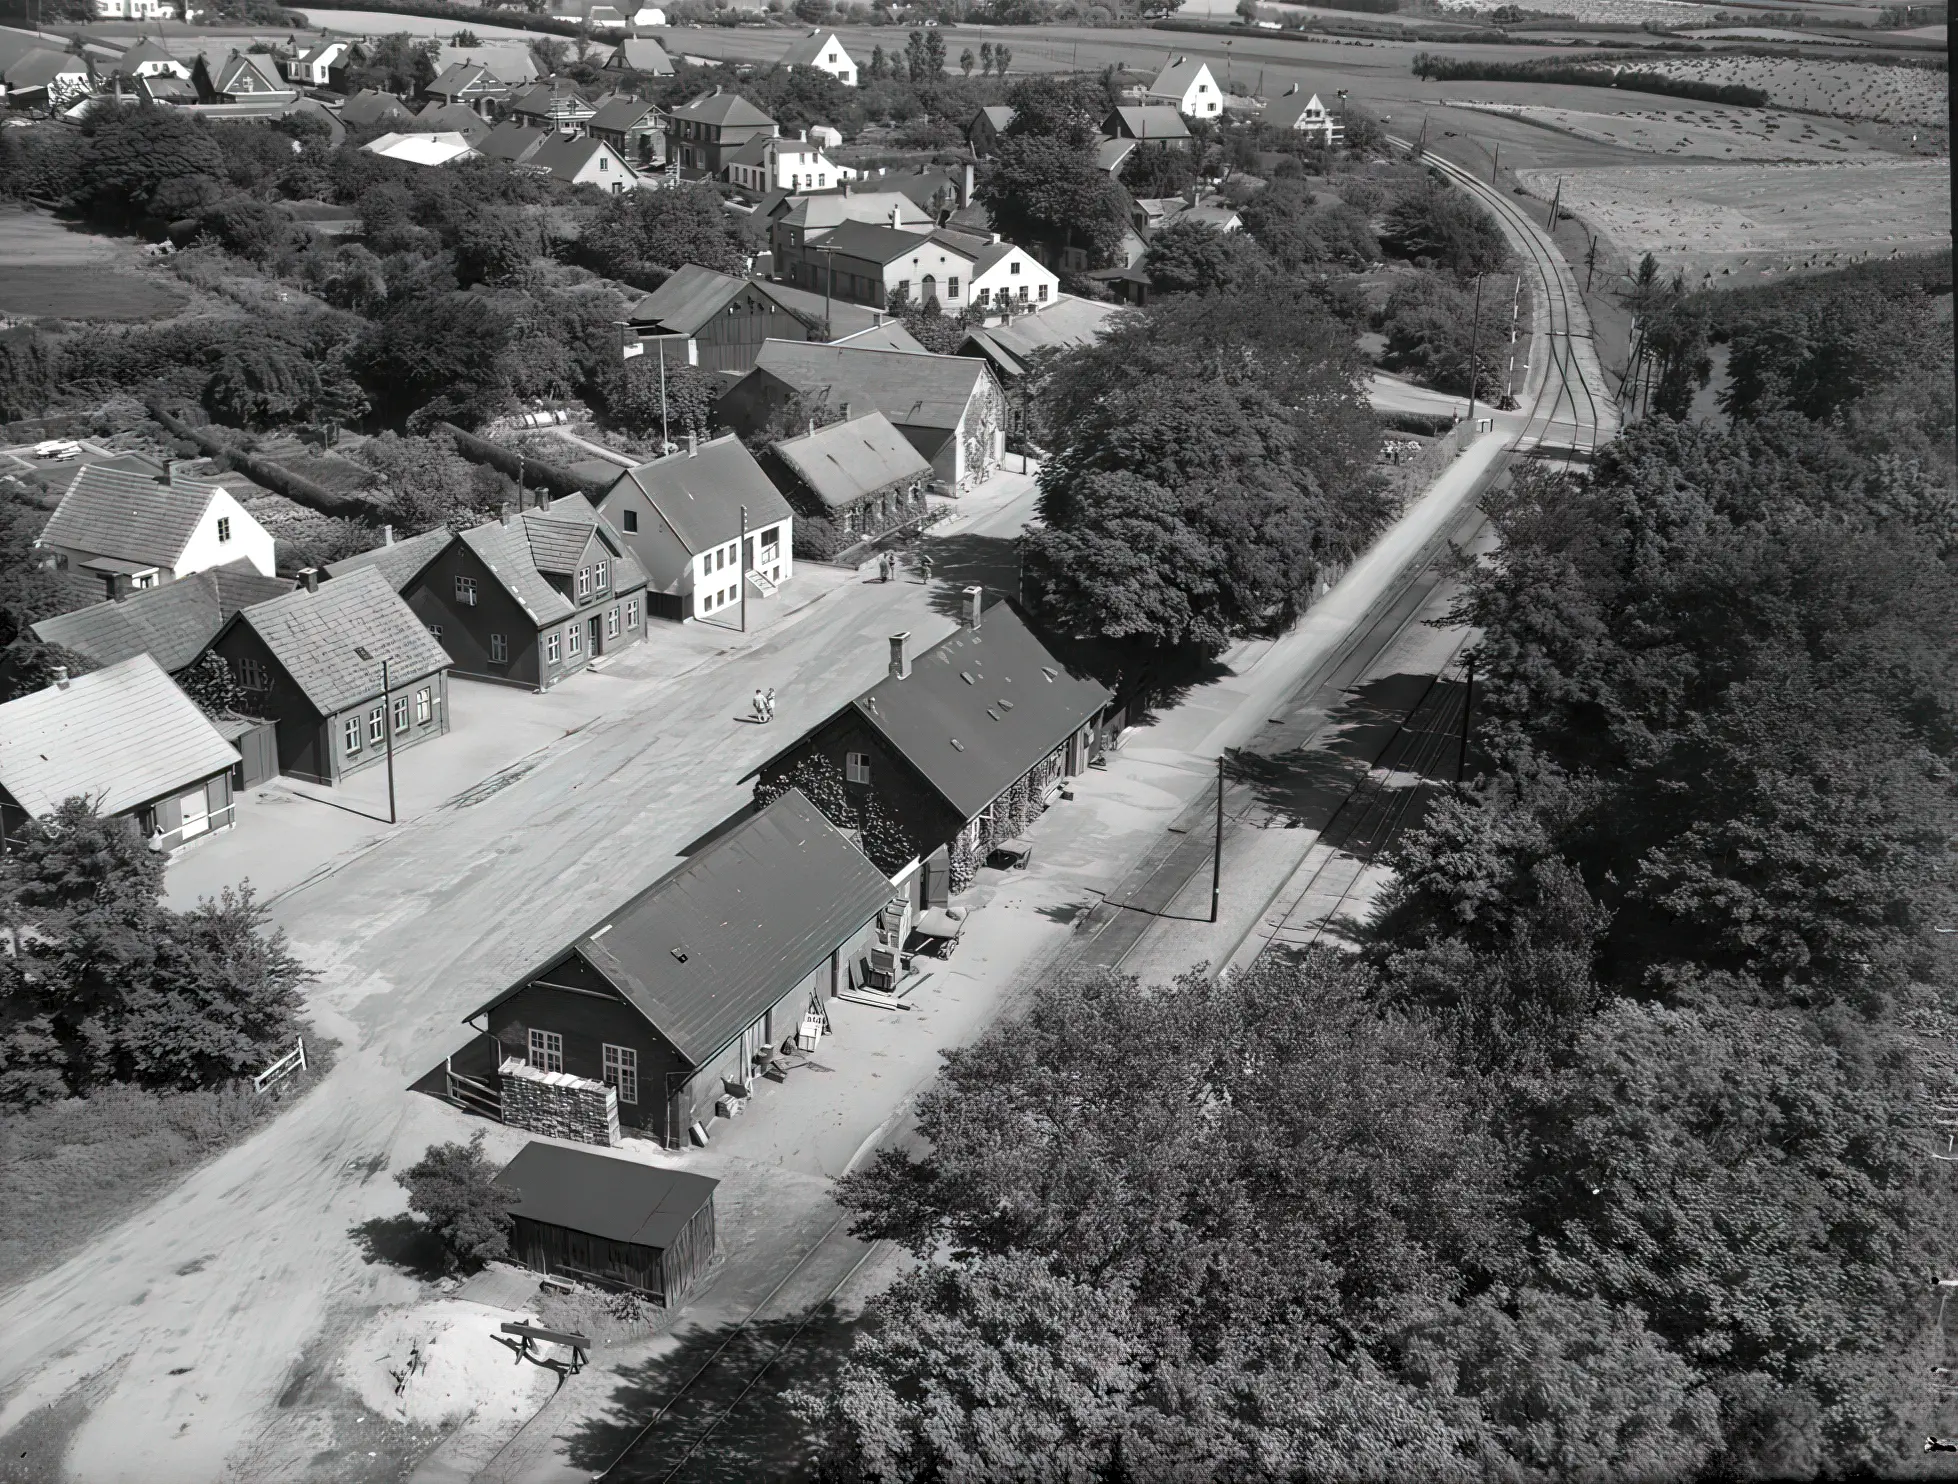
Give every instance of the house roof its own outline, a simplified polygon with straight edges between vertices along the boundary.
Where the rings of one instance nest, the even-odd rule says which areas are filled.
[[[347,49],[349,43],[341,40],[327,40],[314,45],[297,55],[293,60],[297,65],[311,65],[326,59],[335,52]]]
[[[981,108],[975,118],[983,117],[989,122],[996,132],[1004,132],[1013,122],[1017,115],[1014,108],[1004,105],[992,105]]]
[[[758,135],[743,143],[736,151],[725,157],[723,164],[731,165],[754,166],[764,164],[768,157],[770,145],[776,141],[764,135]]]
[[[1019,316],[992,328],[971,328],[961,349],[962,354],[969,348],[987,357],[1004,376],[1024,375],[1028,358],[1038,351],[1051,348],[1064,349],[1093,343],[1120,308],[1115,305],[1064,294],[1036,313]]]
[[[110,70],[128,76],[133,76],[143,63],[165,62],[177,66],[182,66],[181,62],[169,52],[150,39],[144,37],[122,52],[115,60]]]
[[[537,80],[538,69],[526,43],[520,41],[500,42],[492,41],[471,47],[440,43],[440,62],[445,68],[458,63],[474,64],[485,69],[491,80],[504,85],[515,86]]]
[[[859,348],[891,350],[917,354],[931,354],[905,327],[900,319],[892,318],[879,325],[875,325],[835,339],[828,343]]]
[[[0,705],[0,785],[30,816],[46,816],[72,796],[89,798],[101,815],[114,815],[195,784],[237,764],[239,755],[149,655],[139,655]]]
[[[573,616],[577,606],[549,581],[549,576],[571,577],[595,533],[612,566],[610,591],[616,595],[645,586],[645,575],[620,536],[581,495],[554,500],[549,510],[532,507],[512,516],[508,524],[496,518],[463,532],[460,539],[472,550],[539,628]]]
[[[656,123],[659,117],[659,109],[655,104],[641,100],[624,97],[613,97],[602,103],[587,124],[590,130],[624,133],[640,125],[650,117]]]
[[[59,77],[86,76],[86,68],[79,58],[46,47],[26,51],[6,65],[0,77],[12,91],[29,91],[44,87]]]
[[[813,30],[792,43],[780,61],[786,66],[814,65],[823,60],[825,53],[833,43],[843,60],[852,60],[833,30]]]
[[[479,63],[458,60],[444,68],[424,89],[427,94],[454,97],[472,87],[486,86],[493,90],[507,85]]]
[[[120,600],[105,601],[32,624],[33,633],[44,643],[57,645],[85,656],[98,667],[115,664],[139,654],[149,654],[165,671],[174,672],[190,664],[231,616],[242,608],[289,592],[295,585],[290,579],[263,576],[243,561],[128,594]]]
[[[823,294],[772,280],[754,280],[758,289],[808,325],[822,325],[827,312],[832,334],[846,337],[875,326],[885,315],[870,307],[843,301],[832,301],[826,306]]]
[[[461,103],[437,101],[432,100],[424,105],[415,116],[418,122],[426,126],[432,126],[439,132],[459,134],[473,143],[485,137],[490,130],[491,125],[472,109]]]
[[[604,141],[588,136],[580,136],[558,133],[550,136],[545,143],[522,162],[526,168],[545,172],[567,180],[573,179],[600,153],[617,161],[618,155]],[[622,176],[630,173],[624,162],[619,160]]]
[[[821,245],[827,249],[868,261],[886,265],[936,246],[953,252],[969,262],[972,254],[957,246],[927,233],[903,231],[858,220],[846,220],[822,235]]]
[[[1103,139],[1097,146],[1097,164],[1103,171],[1112,172],[1117,171],[1137,146],[1138,141],[1128,138]]]
[[[673,111],[673,118],[721,126],[772,125],[775,121],[758,107],[739,94],[716,90],[698,97]]]
[[[377,137],[362,147],[365,151],[394,160],[428,166],[440,166],[477,153],[468,136],[460,132],[447,132],[407,134],[391,132]]]
[[[695,554],[735,540],[740,534],[740,507],[746,504],[750,531],[792,517],[792,511],[750,453],[733,434],[701,443],[694,453],[678,452],[623,471],[604,496],[607,501],[624,486],[637,488],[688,552]]]
[[[390,685],[397,687],[449,667],[451,658],[377,570],[359,569],[322,584],[316,593],[301,589],[241,611],[231,622],[251,627],[319,714],[327,717],[380,693],[380,661],[390,664]],[[365,649],[371,658],[363,658],[356,650]]]
[[[768,338],[757,357],[755,371],[770,374],[801,393],[828,392],[832,402],[851,401],[861,408],[877,408],[898,427],[957,428],[985,373],[983,364],[970,358],[927,355]]]
[[[1201,59],[1183,55],[1171,60],[1161,69],[1146,91],[1148,96],[1172,96],[1181,100],[1202,73],[1207,73],[1207,64]]]
[[[842,508],[895,484],[932,477],[932,464],[877,410],[772,445],[773,451],[826,507]]]
[[[663,1168],[630,1159],[558,1145],[530,1141],[493,1181],[515,1198],[508,1209],[526,1219],[589,1234],[603,1239],[664,1250],[675,1242],[690,1220],[710,1203],[719,1181],[699,1174]]]
[[[554,135],[554,130],[531,127],[511,117],[501,122],[477,143],[478,152],[486,157],[516,164],[529,161]]]
[[[1227,206],[1205,204],[1192,207],[1180,214],[1177,220],[1191,222],[1211,227],[1219,231],[1233,231],[1241,228],[1242,220],[1236,210]]]
[[[174,567],[221,486],[213,481],[181,477],[173,484],[132,472],[91,465],[78,473],[40,535],[40,543],[158,567]]]
[[[558,114],[575,117],[581,109],[588,109],[592,107],[578,91],[558,83],[540,81],[527,89],[510,102],[512,112],[522,112],[537,116],[552,116]]]
[[[797,790],[792,789],[612,912],[571,945],[694,1066],[705,1065],[885,907],[894,894],[890,881]],[[530,981],[531,976],[475,1013],[480,1015]]]
[[[221,64],[213,81],[214,90],[221,94],[237,92],[262,93],[289,93],[293,91],[262,55],[234,51]]]
[[[1265,121],[1279,128],[1295,128],[1299,120],[1309,113],[1317,117],[1327,112],[1318,94],[1306,94],[1294,85],[1287,93],[1272,101],[1263,116]]]
[[[897,211],[900,225],[929,227],[931,219],[913,200],[898,191],[832,193],[787,198],[793,203],[779,218],[784,225],[814,231],[833,228],[847,221],[888,225],[891,211]]]
[[[445,525],[403,540],[390,542],[329,564],[323,569],[328,578],[339,578],[358,570],[370,568],[378,572],[395,592],[402,592],[425,567],[447,549],[455,536]]]
[[[393,118],[405,119],[411,116],[410,110],[400,99],[390,94],[372,88],[362,90],[349,97],[339,112],[343,124],[358,126]]]
[[[999,603],[984,611],[979,629],[962,628],[916,658],[906,679],[888,675],[851,704],[966,820],[974,817],[1109,702],[1112,694],[1095,680],[1070,672],[1040,643],[1009,603]]]
[[[669,77],[675,71],[670,57],[657,39],[648,37],[627,37],[620,42],[612,57],[605,64],[607,68],[626,69]]]
[[[1113,118],[1117,120],[1130,137],[1140,140],[1191,139],[1190,132],[1181,114],[1176,108],[1166,105],[1118,106],[1113,112]]]
[[[692,336],[714,319],[749,281],[693,263],[682,266],[657,289],[641,298],[630,312],[630,321],[637,325],[655,325],[667,333]]]

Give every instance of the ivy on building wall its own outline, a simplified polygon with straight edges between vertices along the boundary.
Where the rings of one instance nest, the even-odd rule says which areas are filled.
[[[838,764],[822,753],[807,753],[786,768],[769,771],[756,784],[755,801],[758,808],[767,806],[792,787],[800,790],[837,829],[855,834],[865,854],[887,875],[901,869],[921,853],[914,833],[880,796],[870,789],[848,785]]]

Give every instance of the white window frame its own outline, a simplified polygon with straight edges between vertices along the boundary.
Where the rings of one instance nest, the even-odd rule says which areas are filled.
[[[592,576],[590,568],[579,568],[577,575],[577,593],[580,598],[589,596],[592,590]]]
[[[638,1101],[638,1055],[636,1049],[602,1042],[601,1055],[603,1084],[615,1088],[619,1104],[636,1105]]]
[[[626,600],[625,607],[624,622],[627,629],[636,628],[638,623],[638,601],[636,597]]]
[[[351,757],[359,754],[362,749],[362,719],[356,715],[345,718],[343,726],[343,746],[345,755]]]
[[[464,606],[477,606],[478,590],[476,578],[458,575],[454,580],[455,600]]]
[[[410,697],[403,695],[392,698],[391,703],[392,717],[394,730],[397,735],[405,734],[410,728]]]
[[[545,635],[545,652],[547,661],[552,664],[560,664],[562,659],[561,646],[561,638],[558,631],[553,630]]]
[[[602,561],[597,563],[594,569],[594,589],[598,592],[602,593],[609,590],[609,563]]]
[[[263,691],[270,688],[270,678],[267,669],[260,660],[252,656],[243,656],[238,662],[239,684],[246,690]]]
[[[852,784],[868,785],[871,781],[871,763],[869,754],[851,751],[846,753],[846,781]]]
[[[527,1037],[527,1062],[533,1068],[540,1071],[560,1073],[564,1072],[563,1038],[560,1033],[530,1028]]]
[[[621,617],[619,607],[615,605],[607,612],[607,638],[616,638],[620,636],[621,630]]]
[[[231,521],[229,516],[222,516],[217,519],[216,526],[217,538],[220,543],[228,543],[231,539]]]
[[[492,632],[489,636],[489,662],[496,664],[508,663],[508,650],[507,639],[504,634]]]
[[[566,652],[568,657],[578,657],[582,652],[582,625],[575,620],[565,631],[566,643]]]
[[[433,687],[422,687],[415,694],[415,717],[417,725],[426,725],[433,719]]]
[[[386,708],[378,705],[369,712],[367,726],[367,738],[370,743],[376,745],[382,744],[386,737]]]

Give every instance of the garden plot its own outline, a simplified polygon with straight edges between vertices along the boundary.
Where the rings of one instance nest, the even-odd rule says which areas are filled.
[[[1723,284],[1783,271],[1840,267],[1855,262],[1949,248],[1951,185],[1948,161],[1871,160],[1823,165],[1631,166],[1560,172],[1538,170],[1519,172],[1519,179],[1533,192],[1548,198],[1561,178],[1563,204],[1613,243],[1626,261],[1635,262],[1650,251],[1667,277],[1682,271],[1690,285]]]
[[[1716,24],[1723,13],[1715,6],[1691,4],[1683,0],[1512,0],[1516,8],[1526,11],[1539,11],[1562,18],[1573,18],[1582,23],[1638,24],[1657,22],[1668,26],[1707,25]],[[1487,0],[1437,0],[1437,8],[1445,11],[1488,9]]]
[[[1586,140],[1650,154],[1713,161],[1834,161],[1878,153],[1873,146],[1827,123],[1767,110],[1704,105],[1673,108],[1628,108],[1611,113],[1538,105],[1450,100],[1449,106],[1506,114]]]
[[[1722,85],[1736,84],[1764,90],[1773,106],[1829,115],[1904,124],[1941,125],[1947,120],[1949,101],[1948,73],[1930,69],[1851,60],[1736,55],[1692,57],[1666,55],[1640,60],[1637,68],[1674,78]]]

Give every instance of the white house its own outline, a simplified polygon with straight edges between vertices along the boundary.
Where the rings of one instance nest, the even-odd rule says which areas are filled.
[[[1329,147],[1337,144],[1342,138],[1343,130],[1337,117],[1327,110],[1317,94],[1305,95],[1296,83],[1270,104],[1263,116],[1263,121],[1275,128],[1300,132]]]
[[[728,157],[726,166],[728,182],[757,197],[776,189],[797,194],[839,189],[852,173],[830,162],[820,145],[809,140],[763,137],[751,140]]]
[[[555,134],[522,161],[520,168],[574,183],[592,185],[614,194],[652,184],[641,176],[608,144],[594,137]]]
[[[166,51],[154,41],[145,38],[138,41],[105,66],[104,71],[130,81],[146,77],[167,76],[189,81],[192,75],[191,67]],[[167,15],[170,7],[158,6],[158,13]],[[133,6],[146,0],[128,0]]]
[[[1143,101],[1145,105],[1170,105],[1188,117],[1201,119],[1216,118],[1223,112],[1222,93],[1206,63],[1183,54],[1168,62],[1145,91]]]
[[[194,573],[245,560],[262,576],[275,576],[273,536],[219,483],[179,475],[174,468],[159,477],[91,465],[77,474],[36,543],[64,568],[94,575],[120,590],[148,588]]]
[[[667,23],[666,13],[660,8],[647,7],[638,10],[631,16],[631,24],[635,27],[665,27]]]
[[[815,30],[791,45],[781,62],[787,68],[804,67],[828,73],[845,86],[857,86],[857,65],[834,32]]]
[[[1010,303],[1017,308],[1044,307],[1059,296],[1059,277],[1015,244],[996,241],[979,251],[972,268],[971,303],[982,309],[995,309]]]
[[[393,160],[431,167],[445,165],[459,159],[475,156],[477,152],[467,137],[459,132],[446,131],[426,134],[405,134],[393,132],[379,136],[362,147],[365,151]]]
[[[178,7],[169,0],[94,0],[95,16],[100,19],[122,19],[143,20],[174,19],[178,13]]]
[[[282,70],[287,80],[301,86],[324,86],[329,83],[332,68],[340,63],[350,49],[350,43],[342,40],[329,40],[317,44],[295,56],[282,60]]]

